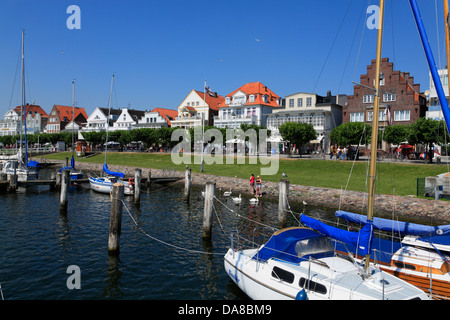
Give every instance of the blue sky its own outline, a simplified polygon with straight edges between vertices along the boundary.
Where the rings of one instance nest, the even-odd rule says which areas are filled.
[[[76,103],[90,114],[97,106],[107,106],[112,73],[116,75],[113,107],[129,106],[143,111],[157,107],[176,109],[191,89],[202,90],[205,79],[213,91],[226,95],[247,82],[261,81],[281,97],[301,91],[324,94],[330,89],[332,93],[353,94],[353,81],[357,81],[375,55],[376,31],[365,28],[366,8],[379,2],[371,0],[190,0],[129,0],[70,0],[37,1],[23,0],[0,0],[0,118],[9,108],[20,104],[20,68],[14,82],[20,47],[21,30],[25,28],[25,39],[27,102],[39,104],[48,112],[54,104],[72,105],[72,80],[76,79]],[[421,92],[429,87],[428,67],[408,0],[386,0],[385,32],[382,56],[394,61],[394,69],[409,72],[421,86]],[[418,0],[419,5],[438,67],[445,67],[445,51],[442,0]],[[81,30],[69,30],[65,24],[70,15],[66,11],[69,5],[78,5],[81,10]],[[438,13],[438,31],[436,24],[436,2]]]

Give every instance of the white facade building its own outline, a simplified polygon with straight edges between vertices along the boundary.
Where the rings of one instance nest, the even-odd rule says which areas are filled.
[[[426,118],[429,119],[440,120],[444,120],[444,117],[442,111],[440,102],[437,94],[435,85],[430,72],[430,86],[428,98],[428,110],[426,113]],[[448,69],[439,69],[438,72],[445,95],[447,98],[447,102],[449,99],[448,75]]]
[[[318,135],[316,140],[310,142],[312,149],[328,153],[330,145],[329,135],[332,129],[338,126],[342,123],[342,105],[347,104],[347,96],[343,95],[332,96],[329,90],[326,96],[322,96],[312,93],[306,93],[300,92],[286,96],[286,104],[284,108],[275,110],[272,114],[268,116],[267,123],[267,128],[272,132],[272,139],[280,141],[281,137],[278,128],[284,123],[288,122],[307,123],[313,126]]]

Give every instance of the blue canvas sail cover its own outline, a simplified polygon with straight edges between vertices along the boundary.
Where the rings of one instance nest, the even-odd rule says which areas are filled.
[[[32,160],[28,162],[27,167],[32,168],[39,168],[40,166],[39,162]]]
[[[358,254],[365,255],[369,253],[371,248],[373,236],[373,227],[371,223],[367,224],[358,232],[354,232],[348,231],[338,228],[327,225],[315,219],[302,214],[300,218],[300,222],[309,227],[336,240],[337,240],[354,245],[358,248]]]
[[[117,177],[124,178],[124,173],[118,172],[114,172],[109,170],[107,165],[108,164],[104,163],[103,168],[103,170],[106,174],[111,175]]]
[[[385,231],[396,232],[405,235],[427,236],[434,235],[450,235],[450,225],[435,226],[431,226],[412,223],[392,220],[380,218],[373,218],[373,224],[374,228]],[[367,219],[365,216],[340,210],[336,211],[335,215],[344,219],[348,221],[361,224],[367,224]]]
[[[266,261],[271,258],[275,258],[294,263],[298,263],[301,259],[297,254],[295,247],[298,241],[307,239],[322,238],[323,236],[316,231],[305,228],[294,227],[280,230],[274,233],[269,240],[253,258],[253,259],[261,261]]]

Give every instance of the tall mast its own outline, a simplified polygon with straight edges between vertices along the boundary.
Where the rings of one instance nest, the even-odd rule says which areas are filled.
[[[20,159],[22,162],[22,134],[23,122],[25,103],[25,94],[24,65],[24,30],[22,30],[21,47],[21,99],[21,104],[20,125],[20,144],[19,148],[20,152]]]
[[[75,82],[73,79],[72,84],[72,108],[73,106],[72,115],[72,158],[74,158],[74,133],[75,115],[74,103],[75,86]]]
[[[106,123],[106,136],[105,153],[105,159],[104,163],[106,163],[107,149],[108,141],[109,123],[111,107],[111,103],[113,86],[114,78],[114,73],[112,76],[110,93],[108,105],[108,115]]]
[[[450,69],[450,18],[449,11],[448,0],[444,0],[444,7],[445,27],[445,33],[447,60],[447,79],[449,78],[450,76],[449,67]],[[450,96],[450,82],[447,80],[448,83],[448,93]]]
[[[380,95],[379,91],[381,62],[382,44],[383,28],[384,6],[384,0],[380,0],[379,9],[379,23],[377,41],[376,61],[375,76],[375,93],[374,100],[372,129],[370,157],[369,178],[368,207],[367,219],[370,223],[373,220],[375,188],[376,170],[377,149],[378,139],[378,120]],[[365,270],[368,270],[370,259],[370,252],[366,255]]]

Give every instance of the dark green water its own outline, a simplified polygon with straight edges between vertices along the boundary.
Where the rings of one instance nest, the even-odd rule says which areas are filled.
[[[150,192],[142,192],[140,206],[136,207],[130,198],[126,196],[123,213],[120,256],[116,257],[109,256],[107,250],[110,209],[110,196],[93,192],[86,187],[70,190],[68,197],[68,210],[66,216],[59,213],[59,193],[51,191],[45,186],[22,189],[15,193],[0,195],[0,282],[5,300],[66,299],[124,299],[219,300],[247,299],[223,271],[223,256],[230,245],[229,234],[232,228],[253,237],[257,225],[250,220],[273,226],[277,226],[277,203],[261,200],[257,206],[250,206],[246,197],[239,207],[232,203],[231,199],[222,196],[221,191],[217,190],[216,197],[225,204],[215,201],[216,214],[214,218],[212,241],[202,241],[203,200],[198,189],[193,189],[189,205],[183,199],[183,189],[179,187],[167,187],[155,186]],[[69,289],[66,282],[73,273],[67,273],[67,268],[74,264],[80,268],[80,289]],[[326,211],[308,208],[310,213],[327,215]],[[289,216],[288,225],[296,225],[295,219]],[[293,211],[299,212],[302,207],[293,205]],[[129,216],[128,211],[136,220],[138,228]],[[238,216],[225,207],[232,209]]]

